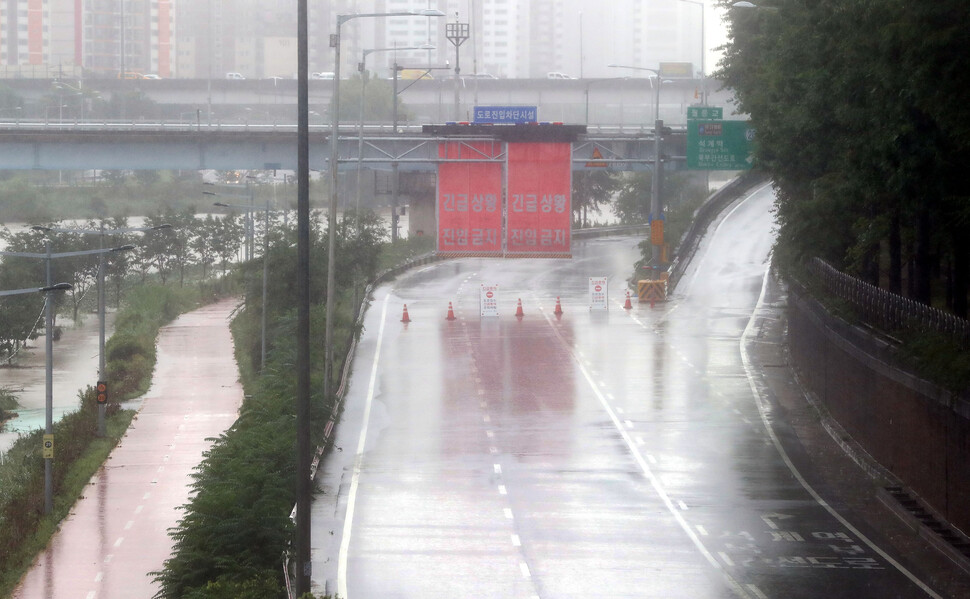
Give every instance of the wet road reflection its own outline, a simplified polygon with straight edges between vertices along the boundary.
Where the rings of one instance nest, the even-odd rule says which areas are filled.
[[[157,363],[152,384],[129,431],[94,478],[85,493],[13,594],[15,599],[149,598],[157,591],[148,572],[160,569],[173,544],[166,531],[175,525],[181,513],[177,509],[188,501],[192,473],[211,441],[235,421],[242,398],[227,319],[238,301],[229,299],[186,314],[161,330],[157,347]]]
[[[623,311],[624,281],[638,254],[636,238],[604,239],[576,243],[571,261],[508,261],[467,259],[425,267],[379,289],[368,316],[336,445],[344,448],[323,464],[322,495],[314,502],[314,585],[346,599],[400,597],[638,597],[683,598],[920,597],[935,596],[805,487],[776,443],[771,407],[762,402],[745,364],[742,339],[758,301],[772,241],[769,187],[732,207],[703,245],[676,295],[666,304]],[[587,301],[588,276],[610,275],[610,311],[590,312]],[[480,284],[500,285],[500,317],[479,316]],[[448,300],[454,302],[458,321],[444,320]],[[401,304],[407,303],[412,323],[400,324]],[[513,315],[518,297],[526,314],[520,322]],[[552,313],[557,296],[566,312],[558,319]]]

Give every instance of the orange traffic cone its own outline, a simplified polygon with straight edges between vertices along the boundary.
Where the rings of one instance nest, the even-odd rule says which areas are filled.
[[[409,316],[406,304],[404,304],[403,311],[403,315],[401,321],[401,322],[406,323],[412,322]]]
[[[518,301],[515,315],[516,317],[521,319],[524,315],[523,309],[522,306],[521,299],[518,299]]]
[[[456,320],[455,313],[454,315],[453,307],[451,302],[449,302],[446,320],[451,321]]]
[[[627,289],[625,302],[623,308],[626,309],[632,309],[632,307],[630,292]]]
[[[560,299],[561,298],[557,297],[556,302],[554,313],[556,316],[560,316],[564,313],[563,312],[561,305]]]

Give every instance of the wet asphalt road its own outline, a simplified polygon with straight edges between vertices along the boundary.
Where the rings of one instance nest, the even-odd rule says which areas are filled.
[[[728,210],[703,244],[672,300],[662,305],[621,308],[638,238],[607,238],[574,243],[573,260],[527,261],[466,259],[426,266],[378,289],[366,320],[333,456],[323,463],[313,515],[313,580],[317,591],[338,592],[343,599],[465,597],[487,598],[632,597],[682,598],[935,597],[935,593],[834,505],[826,504],[795,467],[783,444],[788,431],[776,418],[747,346],[760,335],[769,316],[752,317],[762,299],[771,237],[771,188],[764,187]],[[610,310],[588,310],[588,277],[609,275]],[[479,285],[499,284],[499,317],[479,316]],[[458,320],[445,321],[448,302],[453,302]],[[525,314],[521,321],[513,316],[519,297]],[[400,323],[403,304],[407,304],[411,324]],[[553,315],[556,298],[561,297],[564,315]]]
[[[14,592],[14,599],[95,599],[150,598],[158,590],[149,573],[161,569],[173,546],[167,531],[181,518],[180,506],[188,502],[192,473],[215,438],[235,421],[243,398],[227,319],[239,300],[228,299],[183,315],[160,331],[157,347],[157,361],[152,384],[130,429],[92,480],[84,494]]]

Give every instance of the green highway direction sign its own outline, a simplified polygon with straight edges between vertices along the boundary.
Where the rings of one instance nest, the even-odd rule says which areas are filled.
[[[753,160],[752,145],[756,133],[748,121],[703,120],[688,120],[687,145],[687,169],[692,170],[740,170],[751,169]]]

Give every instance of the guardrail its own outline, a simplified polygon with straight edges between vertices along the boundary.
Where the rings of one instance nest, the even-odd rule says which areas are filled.
[[[964,348],[970,348],[970,321],[944,311],[888,291],[839,271],[821,259],[816,257],[808,263],[808,269],[830,294],[853,305],[857,310],[858,317],[867,325],[890,334],[900,331],[930,331],[941,334]]]
[[[668,289],[668,294],[673,291],[696,252],[701,239],[711,224],[724,208],[740,196],[744,191],[765,180],[765,176],[761,173],[756,171],[749,171],[732,180],[712,194],[694,213],[689,227],[680,240],[675,251],[675,258],[669,270]]]

